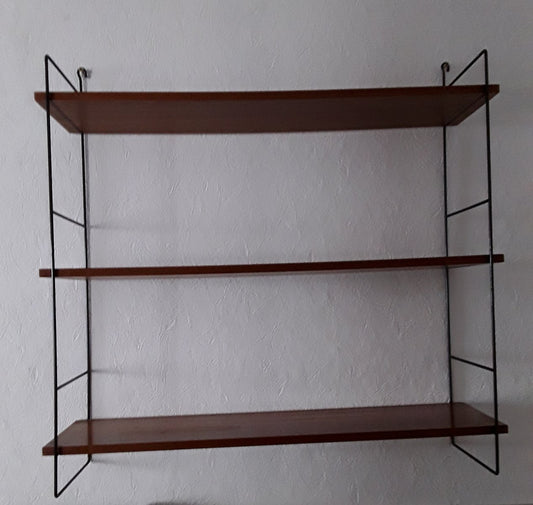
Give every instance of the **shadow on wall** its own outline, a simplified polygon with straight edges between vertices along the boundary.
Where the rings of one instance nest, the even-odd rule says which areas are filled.
[[[146,505],[206,505],[205,503],[195,502],[188,502],[174,501],[170,502],[164,501],[166,502],[152,502]]]

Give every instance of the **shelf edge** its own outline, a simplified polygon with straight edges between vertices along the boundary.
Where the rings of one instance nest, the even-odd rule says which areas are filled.
[[[489,255],[462,255],[464,256],[432,257],[344,261],[318,262],[247,264],[212,265],[129,267],[61,268],[55,271],[56,278],[116,278],[149,277],[173,277],[241,275],[261,275],[319,273],[382,270],[433,268],[441,268],[446,267],[453,268],[485,264],[489,264]],[[44,268],[39,270],[39,277],[46,278],[51,278],[51,269]],[[504,263],[504,254],[493,254],[494,263]]]

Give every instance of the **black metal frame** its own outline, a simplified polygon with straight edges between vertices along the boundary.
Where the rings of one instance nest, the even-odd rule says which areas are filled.
[[[88,71],[82,67],[77,70],[78,88],[72,83],[50,56],[46,55],[44,59],[45,71],[47,143],[49,212],[51,251],[52,309],[53,319],[54,404],[54,496],[59,497],[88,465],[92,459],[92,455],[88,454],[87,460],[75,474],[61,488],[59,484],[58,465],[58,394],[60,390],[83,377],[87,376],[87,420],[92,419],[91,319],[90,279],[85,279],[86,321],[86,338],[87,370],[58,385],[58,352],[55,238],[54,218],[59,218],[84,229],[84,258],[85,268],[89,267],[90,261],[86,157],[86,143],[84,133],[80,131],[81,169],[83,192],[83,223],[54,210],[53,190],[52,143],[50,106],[51,100],[49,69],[51,65],[76,93],[84,92],[84,79],[88,78]],[[448,227],[449,218],[482,205],[488,205],[489,251],[492,339],[492,366],[487,366],[452,354],[450,326],[449,280],[449,267],[445,268],[446,284],[447,333],[449,376],[449,390],[450,402],[453,403],[453,362],[458,361],[493,373],[494,432],[495,448],[495,465],[491,467],[463,448],[452,438],[452,444],[464,453],[494,474],[499,474],[498,394],[497,387],[494,288],[493,237],[492,194],[490,136],[488,53],[484,49],[467,65],[449,85],[455,84],[480,58],[484,58],[485,80],[485,103],[487,170],[488,195],[486,199],[455,211],[448,213],[447,168],[447,126],[443,127],[444,200],[445,218],[445,240],[446,256],[449,256]],[[446,74],[450,69],[449,64],[445,62],[441,65],[442,73],[442,85],[446,86]]]
[[[53,320],[53,350],[54,372],[54,497],[59,497],[88,465],[93,457],[89,453],[86,462],[61,488],[59,484],[58,465],[59,454],[58,449],[58,393],[63,388],[83,377],[87,376],[87,420],[91,419],[92,415],[91,410],[92,399],[91,392],[92,387],[91,376],[91,322],[90,299],[90,281],[85,279],[86,321],[86,349],[87,355],[86,370],[61,384],[58,384],[58,346],[57,323],[57,300],[55,271],[56,267],[55,248],[55,236],[54,217],[60,218],[74,225],[84,228],[84,258],[85,268],[89,267],[89,233],[86,164],[86,152],[85,135],[80,131],[81,155],[81,174],[83,190],[83,222],[80,222],[54,210],[53,187],[52,142],[50,104],[50,64],[67,83],[74,92],[80,93],[84,91],[84,79],[88,77],[87,69],[80,67],[77,71],[78,89],[73,84],[49,55],[44,55],[45,68],[46,113],[47,135],[48,185],[51,253],[52,306]]]
[[[468,206],[453,212],[448,212],[447,163],[447,126],[443,127],[444,195],[445,232],[445,241],[446,257],[449,253],[448,220],[452,217],[483,205],[487,205],[488,217],[490,288],[491,343],[492,347],[492,366],[487,366],[452,354],[452,343],[450,325],[450,300],[449,289],[450,285],[449,268],[445,268],[446,290],[447,324],[448,362],[449,370],[449,391],[450,403],[454,402],[453,379],[453,361],[460,362],[490,372],[493,380],[494,455],[494,466],[489,465],[459,445],[453,436],[451,440],[452,444],[458,449],[492,473],[498,475],[500,470],[499,443],[499,437],[498,426],[499,422],[498,405],[498,393],[496,345],[495,308],[494,275],[493,248],[493,221],[492,198],[491,153],[490,127],[488,51],[484,48],[447,86],[452,86],[479,60],[483,57],[484,69],[484,85],[486,153],[487,185],[487,198]],[[446,74],[450,69],[449,63],[445,62],[441,65],[442,77],[442,85],[446,86]]]

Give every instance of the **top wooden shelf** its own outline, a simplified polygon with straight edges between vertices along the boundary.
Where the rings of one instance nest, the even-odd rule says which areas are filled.
[[[481,85],[449,86],[327,90],[240,92],[52,92],[50,113],[68,131],[73,133],[128,134],[198,134],[263,133],[354,130],[451,126],[460,123],[485,103],[485,86]],[[37,91],[34,99],[46,109],[46,93]],[[499,85],[488,85],[488,92],[490,99],[499,92]]]

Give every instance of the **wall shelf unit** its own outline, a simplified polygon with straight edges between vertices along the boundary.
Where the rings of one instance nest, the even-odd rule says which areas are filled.
[[[49,56],[45,57],[45,92],[35,92],[35,101],[47,111],[47,130],[51,267],[39,270],[39,276],[52,279],[54,364],[54,437],[43,449],[43,455],[54,456],[54,494],[58,497],[91,461],[92,454],[101,453],[244,446],[441,437],[451,437],[452,443],[493,473],[499,473],[498,434],[507,433],[508,427],[499,421],[498,413],[494,313],[494,264],[504,262],[504,256],[493,252],[490,159],[489,101],[499,92],[499,85],[489,84],[487,52],[483,50],[451,84],[482,58],[485,65],[485,84],[464,86],[446,85],[447,62],[442,65],[443,86],[363,89],[296,91],[181,93],[127,92],[84,92],[85,69],[78,69],[78,86],[74,85]],[[91,324],[90,279],[106,278],[169,277],[224,275],[262,275],[410,269],[441,268],[446,275],[450,402],[433,404],[311,410],[103,419],[93,419],[91,411]],[[89,265],[89,224],[87,220],[86,155],[85,134],[235,134],[384,129],[440,126],[443,130],[444,150],[444,186],[446,250],[444,256],[291,263],[217,265],[93,267]],[[453,354],[449,326],[449,268],[486,265],[490,270],[492,337],[492,364],[487,366]],[[488,194],[487,199],[448,213],[446,129],[459,124],[483,106],[486,114]],[[56,284],[57,279],[85,279],[86,294],[87,370],[62,384],[58,383]],[[82,222],[56,212],[53,205],[52,137],[50,126],[52,117],[69,132],[80,134],[84,216]],[[448,254],[448,218],[482,205],[488,208],[490,249],[487,254],[454,256]],[[454,401],[452,378],[454,361],[459,361],[492,373],[494,409],[490,416],[466,404]],[[62,219],[84,229],[85,265],[75,268],[56,268],[54,219]],[[87,376],[87,418],[77,421],[60,433],[58,422],[58,390],[81,378]],[[492,467],[458,445],[455,438],[464,435],[493,435],[495,443],[495,463]],[[88,454],[86,464],[62,487],[58,481],[58,457],[71,454]],[[71,93],[50,91],[49,68],[59,72],[72,89]]]

